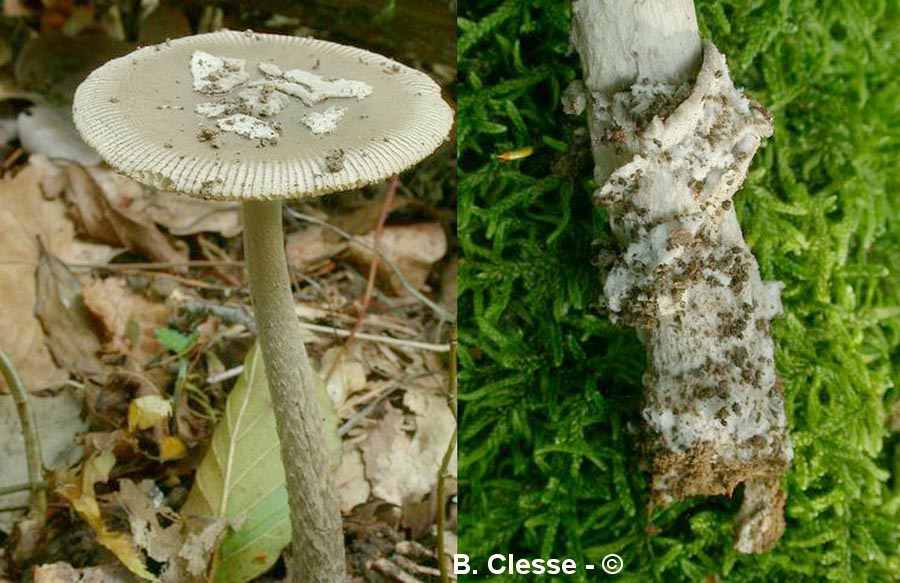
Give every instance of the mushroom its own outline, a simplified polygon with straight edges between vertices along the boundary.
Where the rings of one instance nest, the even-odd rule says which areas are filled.
[[[323,438],[323,423],[313,371],[303,343],[293,301],[285,257],[281,204],[284,199],[302,199],[355,188],[386,179],[419,162],[446,140],[452,124],[452,110],[442,99],[440,89],[427,75],[368,51],[319,40],[277,35],[225,31],[187,37],[134,51],[95,70],[77,89],[73,109],[75,123],[84,138],[112,167],[147,186],[201,198],[242,202],[243,206],[245,257],[260,342],[273,401],[292,517],[293,573],[296,581],[344,582],[344,554],[339,501]],[[281,91],[270,81],[276,72],[314,97],[306,100]],[[247,106],[255,96],[285,107]]]

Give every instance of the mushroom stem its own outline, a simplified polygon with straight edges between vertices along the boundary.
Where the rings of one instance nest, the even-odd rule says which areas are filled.
[[[260,345],[273,403],[285,472],[292,527],[292,579],[294,583],[343,583],[345,579],[343,535],[339,501],[324,437],[323,413],[318,400],[316,376],[310,365],[295,311],[285,255],[282,221],[282,205],[280,201],[253,201],[243,203],[245,256]]]
[[[598,190],[594,199],[608,210],[611,229],[623,250],[604,281],[605,299],[613,320],[635,327],[648,350],[642,409],[651,500],[660,507],[690,496],[731,494],[740,483],[745,485],[742,507],[736,519],[734,548],[743,553],[765,552],[774,546],[783,533],[785,496],[780,480],[793,457],[782,390],[776,371],[769,321],[780,312],[780,283],[762,281],[757,263],[743,238],[731,198],[740,187],[762,138],[772,135],[772,116],[734,87],[724,58],[711,43],[701,43],[692,0],[574,0],[573,5],[573,43],[581,58]]]
[[[584,81],[591,112],[596,109],[598,99],[607,99],[617,92],[630,88],[634,82],[642,79],[675,85],[695,77],[701,61],[702,49],[693,0],[643,0],[639,2],[622,2],[618,0],[573,0],[573,42],[581,57],[584,74]],[[610,128],[610,121],[596,115],[587,115],[591,131],[596,181],[602,185],[621,162],[615,154],[616,146],[600,139]]]

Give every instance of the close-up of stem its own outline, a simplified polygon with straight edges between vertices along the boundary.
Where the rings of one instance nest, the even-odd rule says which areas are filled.
[[[572,556],[626,582],[895,581],[900,570],[896,460],[898,329],[896,163],[897,51],[897,3],[711,0],[522,0],[459,3],[460,415],[460,544],[471,557],[507,547],[519,556]],[[584,582],[600,574],[586,570]]]
[[[575,44],[582,58],[597,183],[602,185],[594,198],[609,211],[611,229],[624,253],[606,276],[605,298],[613,319],[634,327],[649,353],[642,414],[646,432],[645,457],[652,476],[651,499],[662,506],[692,495],[730,494],[743,482],[745,499],[736,524],[735,548],[744,553],[770,551],[784,530],[782,476],[792,457],[781,384],[776,375],[770,321],[781,312],[780,284],[761,281],[758,266],[742,236],[731,199],[741,186],[760,140],[772,134],[771,115],[732,86],[724,57],[708,42],[699,75],[700,39],[692,0],[672,3],[652,0],[630,4],[598,0],[578,0],[574,5]]]

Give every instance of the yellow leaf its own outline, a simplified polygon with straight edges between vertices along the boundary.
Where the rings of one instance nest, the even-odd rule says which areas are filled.
[[[94,455],[84,464],[82,472],[82,477],[81,496],[86,490],[93,499],[93,488],[96,483],[101,482],[105,482],[109,479],[109,475],[116,462],[116,458],[112,452],[108,450],[104,450]]]
[[[115,458],[111,451],[103,451],[88,458],[83,467],[81,481],[66,483],[57,488],[56,492],[70,503],[72,507],[93,530],[99,543],[114,553],[127,568],[136,575],[147,580],[156,581],[157,577],[147,569],[143,555],[136,546],[130,534],[108,530],[102,519],[99,505],[95,497],[94,486],[97,482],[105,482],[115,462]]]
[[[187,451],[186,447],[182,440],[176,436],[165,436],[160,440],[159,447],[159,454],[162,461],[169,461],[182,458],[186,455]]]
[[[150,572],[145,565],[145,560],[143,555],[136,546],[130,534],[119,532],[109,531],[104,528],[102,532],[97,532],[97,539],[99,543],[114,553],[117,557],[131,572],[140,577],[149,580],[154,581],[158,580],[157,576]]]
[[[133,399],[129,405],[128,418],[129,431],[134,432],[132,431],[151,428],[164,419],[169,418],[172,414],[172,406],[170,401],[161,397],[154,395],[149,395]]]

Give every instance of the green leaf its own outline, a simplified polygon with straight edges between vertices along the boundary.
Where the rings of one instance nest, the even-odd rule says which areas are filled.
[[[290,541],[290,524],[283,466],[281,462],[273,408],[265,376],[261,351],[254,347],[247,355],[244,370],[228,398],[224,417],[215,430],[209,450],[199,465],[193,487],[183,508],[182,513],[218,518],[245,515],[246,519],[239,529],[228,533],[220,546],[215,579],[217,583],[242,583],[253,579],[271,568],[282,550]],[[273,513],[269,507],[274,499],[282,500],[281,507]],[[236,540],[243,541],[239,546],[234,544]]]
[[[199,332],[195,331],[189,335],[184,334],[176,329],[170,328],[161,328],[155,328],[155,336],[157,340],[165,349],[178,355],[185,354],[193,347],[199,336]]]
[[[224,416],[216,428],[208,451],[199,465],[193,487],[182,510],[183,514],[219,518],[245,518],[239,529],[229,532],[221,542],[214,581],[218,583],[246,583],[270,569],[291,537],[288,501],[273,408],[265,373],[261,350],[254,346],[246,355],[244,370],[228,397]],[[336,429],[336,414],[325,392],[324,384],[319,383],[319,395],[325,410],[327,432],[325,438],[332,453],[339,451],[340,443]]]

